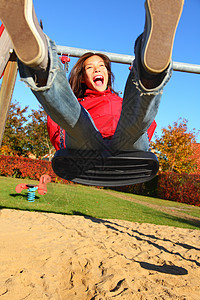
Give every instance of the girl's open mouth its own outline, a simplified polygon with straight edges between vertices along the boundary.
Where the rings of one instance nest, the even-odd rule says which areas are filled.
[[[102,86],[104,82],[104,77],[102,75],[98,75],[93,78],[93,82],[94,82],[96,86]]]

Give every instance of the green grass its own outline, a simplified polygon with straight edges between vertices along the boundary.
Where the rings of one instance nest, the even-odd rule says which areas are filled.
[[[169,207],[173,208],[178,209],[183,212],[188,214],[188,215],[200,218],[200,207],[195,206],[191,205],[186,205],[186,204],[173,201],[160,199],[156,198],[148,197],[137,195],[131,195],[131,197],[132,197],[141,201],[142,201],[169,208]]]
[[[145,206],[145,203],[153,203],[161,206],[174,206],[184,208],[187,212],[188,215],[195,216],[200,218],[200,208],[174,202],[128,194],[128,196],[141,201],[141,203],[136,203],[119,198],[125,194],[123,193],[115,192],[107,193],[108,190],[99,189],[78,185],[66,185],[50,183],[47,186],[47,194],[43,196],[39,195],[36,191],[36,198],[35,202],[31,203],[27,201],[27,190],[23,190],[20,194],[16,194],[15,187],[21,183],[38,184],[38,182],[26,179],[26,180],[3,177],[0,177],[0,208],[5,208],[57,213],[73,215],[81,215],[103,219],[118,219],[142,223],[148,223],[194,229],[200,229],[200,223],[180,217],[174,216],[156,209]]]

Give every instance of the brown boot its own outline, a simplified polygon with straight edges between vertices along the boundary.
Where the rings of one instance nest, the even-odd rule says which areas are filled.
[[[153,73],[160,73],[165,70],[168,66],[171,60],[174,39],[176,31],[177,26],[183,9],[184,0],[146,0],[145,4],[146,16],[146,20],[143,38],[141,54],[141,60],[144,67],[148,72]]]
[[[47,45],[46,38],[38,22],[34,9],[32,0],[0,0],[0,18],[4,25],[12,41],[16,54],[21,61],[28,66],[36,69],[40,68],[45,69],[48,63],[48,49]]]

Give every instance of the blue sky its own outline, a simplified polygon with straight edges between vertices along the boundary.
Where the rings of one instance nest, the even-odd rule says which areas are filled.
[[[35,0],[34,5],[38,19],[42,19],[45,33],[55,41],[59,45],[124,54],[133,55],[134,42],[137,37],[143,30],[145,17],[144,4],[143,0],[105,1],[69,1],[42,0]],[[174,71],[171,79],[165,88],[158,114],[156,118],[158,126],[156,132],[160,136],[161,132],[161,128],[166,127],[176,121],[181,117],[187,119],[189,128],[199,130],[200,128],[199,114],[200,110],[199,88],[200,84],[200,75],[184,73]],[[200,64],[199,14],[200,8],[200,0],[185,0],[184,8],[175,39],[173,54],[173,61],[183,62],[195,64]],[[13,96],[23,106],[28,105],[30,109],[37,109],[38,105],[36,100],[29,89],[22,83],[18,77]],[[115,91],[123,91],[129,71],[129,65],[122,65],[112,63],[112,70],[115,76]],[[71,59],[70,68],[76,60],[77,59]],[[200,142],[200,135],[196,141]]]

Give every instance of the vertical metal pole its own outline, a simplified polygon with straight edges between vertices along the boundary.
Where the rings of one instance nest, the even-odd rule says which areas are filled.
[[[0,147],[2,146],[1,145],[5,128],[5,126],[10,105],[11,100],[15,84],[17,73],[17,64],[15,55],[12,55],[9,61],[8,62],[5,70],[3,79],[0,92]]]

